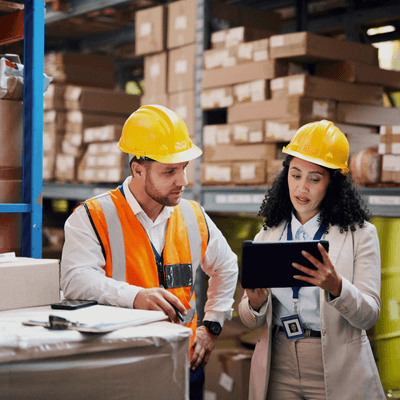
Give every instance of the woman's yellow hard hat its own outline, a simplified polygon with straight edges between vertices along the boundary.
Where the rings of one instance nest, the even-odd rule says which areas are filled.
[[[346,137],[333,123],[327,120],[320,121],[307,124],[299,128],[288,145],[283,148],[283,152],[310,162],[332,169],[341,169],[342,174],[348,172],[349,145]]]
[[[162,163],[172,164],[189,161],[196,158],[202,154],[202,150],[195,145],[190,138],[186,124],[180,116],[168,108],[158,105],[146,105],[141,107],[131,114],[124,124],[118,146],[122,151],[137,157],[146,157]]]

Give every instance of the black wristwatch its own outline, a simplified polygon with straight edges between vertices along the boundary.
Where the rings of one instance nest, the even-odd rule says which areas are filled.
[[[207,320],[203,321],[203,325],[207,327],[207,328],[211,334],[217,336],[221,333],[222,329],[221,325],[217,322],[213,321],[205,321]]]

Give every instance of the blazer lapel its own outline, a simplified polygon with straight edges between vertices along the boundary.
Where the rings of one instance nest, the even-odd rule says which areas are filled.
[[[350,231],[344,232],[342,235],[340,232],[340,228],[337,226],[330,226],[329,231],[325,239],[329,241],[329,256],[333,264],[338,271],[347,279],[351,280],[351,276],[352,272],[346,265],[339,265],[337,262],[339,255],[343,248],[347,235],[351,234]]]

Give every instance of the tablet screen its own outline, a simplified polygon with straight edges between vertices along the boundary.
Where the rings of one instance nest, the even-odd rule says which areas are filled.
[[[325,240],[315,241],[290,241],[264,242],[244,241],[242,245],[242,261],[241,282],[243,288],[274,288],[272,287],[315,286],[309,283],[299,280],[293,278],[294,275],[308,275],[293,267],[291,263],[295,262],[311,269],[317,268],[301,254],[302,249],[306,251],[322,262],[322,256],[316,244],[321,243],[328,252],[329,248],[329,242]]]

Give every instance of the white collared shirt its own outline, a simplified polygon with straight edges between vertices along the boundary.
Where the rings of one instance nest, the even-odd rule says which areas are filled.
[[[99,242],[84,207],[80,206],[70,215],[65,224],[65,241],[62,254],[61,265],[61,287],[66,297],[72,298],[97,299],[100,303],[132,308],[136,295],[142,288],[114,280],[106,277],[104,269],[105,261]],[[219,322],[222,326],[225,319],[231,318],[238,273],[237,256],[231,249],[223,235],[208,215],[204,212],[209,231],[209,241],[202,265],[202,269],[209,277],[208,299],[205,308],[205,319]],[[165,207],[154,222],[148,217],[132,194],[129,188],[130,176],[123,182],[123,188],[126,199],[157,251],[161,254],[165,244],[168,219],[174,211],[172,207]]]
[[[298,313],[303,326],[308,329],[321,330],[320,325],[320,289],[317,287],[302,287],[299,292]],[[294,314],[293,292],[291,288],[272,288],[273,324],[278,325],[282,325],[281,318],[290,315]],[[298,240],[312,240],[318,230],[320,225],[318,221],[320,214],[317,215],[303,225],[298,220],[293,213],[292,216],[291,225],[293,238],[295,238],[297,230],[302,227],[307,234],[305,238],[295,239]],[[280,238],[281,241],[287,241],[287,230],[288,226],[287,224]]]

